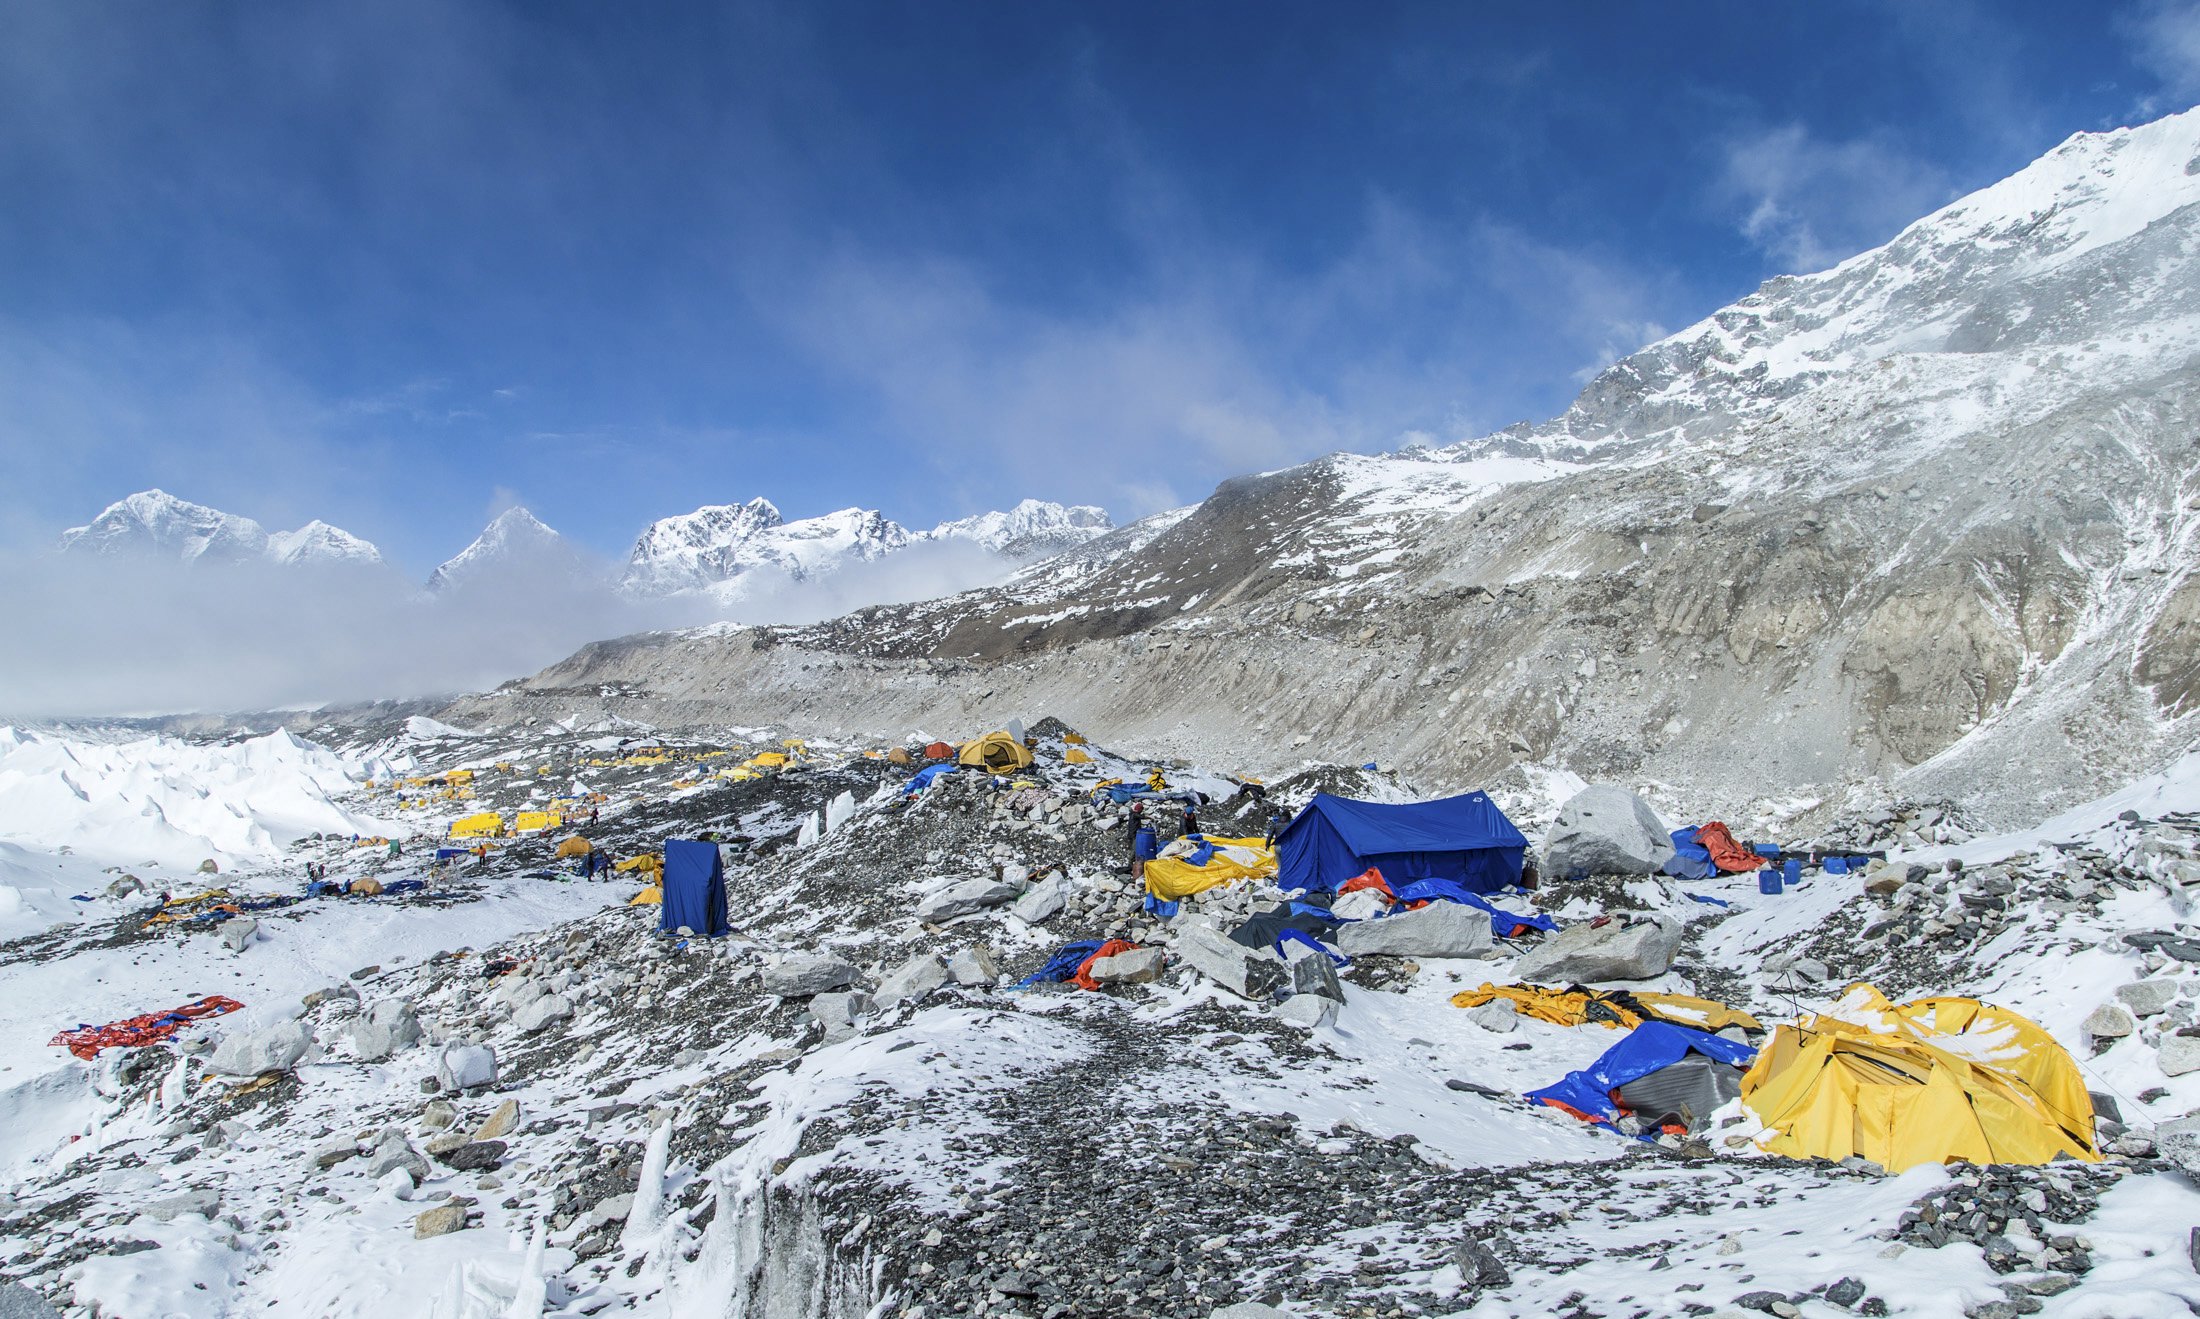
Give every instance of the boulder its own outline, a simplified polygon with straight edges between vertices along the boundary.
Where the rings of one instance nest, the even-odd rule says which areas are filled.
[[[501,1162],[507,1147],[506,1143],[500,1140],[471,1141],[439,1154],[438,1160],[452,1169],[460,1171],[486,1171],[496,1168]]]
[[[258,1031],[234,1032],[224,1036],[208,1059],[208,1066],[216,1072],[234,1076],[254,1076],[287,1069],[304,1056],[315,1040],[311,1029],[301,1022],[285,1020]]]
[[[911,957],[882,978],[874,1000],[882,1006],[890,1007],[903,1002],[920,1002],[947,983],[948,973],[945,965],[936,954],[926,953]]]
[[[1293,994],[1314,994],[1342,1003],[1346,997],[1334,964],[1327,954],[1294,941],[1286,946],[1282,954],[1290,974],[1290,987]]]
[[[1454,902],[1436,901],[1422,908],[1342,926],[1336,936],[1337,946],[1350,957],[1373,954],[1424,957],[1465,958],[1489,957],[1494,951],[1489,914]]]
[[[23,1284],[12,1282],[0,1282],[0,1319],[62,1319],[61,1314],[39,1293]]]
[[[1518,1027],[1518,1005],[1511,999],[1499,998],[1469,1010],[1467,1014],[1468,1019],[1481,1028],[1497,1033],[1510,1033]]]
[[[2170,1035],[2162,1038],[2158,1054],[2158,1065],[2166,1076],[2177,1076],[2200,1070],[2200,1038],[2178,1035]]]
[[[992,879],[973,879],[958,883],[924,901],[915,912],[916,918],[924,924],[938,924],[1013,901],[1022,894],[1018,886]]]
[[[1300,1318],[1278,1308],[1260,1302],[1245,1301],[1213,1309],[1209,1319],[1298,1319]]]
[[[1061,912],[1066,904],[1068,890],[1066,882],[1060,875],[1050,875],[1027,890],[1011,907],[1012,914],[1029,924],[1042,924]]]
[[[513,1024],[526,1033],[534,1034],[571,1019],[575,1013],[572,1003],[561,994],[549,993],[531,1001],[514,1012]]]
[[[1520,958],[1514,969],[1514,980],[1544,984],[1562,984],[1648,979],[1667,972],[1682,940],[1683,930],[1678,922],[1658,918],[1625,924],[1615,919],[1599,927],[1586,923],[1573,924]]]
[[[467,1206],[447,1203],[425,1211],[414,1219],[414,1239],[424,1239],[460,1231],[466,1226]]]
[[[2155,978],[2133,982],[2117,987],[2115,996],[2137,1016],[2142,1018],[2154,1016],[2167,1009],[2178,995],[2178,986],[2174,980],[2167,978]]]
[[[1104,984],[1141,984],[1158,981],[1166,968],[1166,952],[1159,947],[1140,947],[1108,957],[1096,959],[1089,968],[1089,974],[1094,981]]]
[[[957,985],[972,988],[994,986],[999,978],[998,966],[989,949],[982,944],[969,946],[951,955],[947,962],[947,973]]]
[[[2130,1035],[2135,1028],[2135,1022],[2130,1012],[2115,1004],[2101,1004],[2084,1021],[2083,1028],[2089,1036],[2097,1040],[2119,1039]]]
[[[1288,980],[1288,971],[1281,957],[1271,950],[1248,948],[1235,942],[1212,923],[1197,918],[1182,925],[1174,950],[1179,959],[1210,979],[1244,998],[1265,1002]]]
[[[446,1100],[436,1099],[429,1101],[424,1107],[420,1121],[423,1128],[430,1130],[442,1130],[454,1126],[458,1116],[456,1108]]]
[[[1675,854],[1669,832],[1646,801],[1625,789],[1608,785],[1591,785],[1564,802],[1543,843],[1544,873],[1560,879],[1590,875],[1640,875],[1658,873]]]
[[[1295,994],[1280,1003],[1275,1010],[1278,1018],[1290,1024],[1310,1029],[1334,1024],[1340,1006],[1336,1001],[1317,994]]]
[[[793,952],[768,957],[762,970],[762,985],[765,992],[785,997],[805,997],[853,985],[857,978],[859,969],[843,959],[828,954]]]
[[[412,1182],[417,1185],[428,1178],[430,1170],[425,1159],[400,1137],[383,1143],[370,1154],[367,1166],[367,1174],[370,1179],[378,1180],[392,1170],[401,1169],[409,1175]]]
[[[871,1009],[871,996],[859,991],[825,993],[814,996],[809,1003],[809,1014],[825,1027],[827,1040],[838,1040],[854,1033],[856,1022]]]
[[[241,952],[249,945],[258,929],[256,918],[240,917],[220,923],[218,932],[225,946],[234,952]]]
[[[519,1115],[519,1107],[516,1100],[506,1098],[476,1129],[470,1138],[475,1142],[493,1141],[508,1134],[516,1127]],[[452,1122],[447,1121],[439,1125],[445,1127],[451,1126]]]
[[[191,1213],[211,1221],[220,1207],[220,1194],[213,1189],[197,1189],[147,1204],[143,1212],[158,1221],[167,1222],[182,1214]]]
[[[360,1059],[371,1062],[385,1061],[399,1049],[417,1042],[423,1034],[416,1014],[408,1002],[396,998],[376,1001],[350,1025],[353,1050]]]
[[[437,1079],[444,1091],[461,1091],[493,1084],[498,1076],[497,1061],[493,1051],[486,1045],[455,1045],[445,1049],[437,1061]]]

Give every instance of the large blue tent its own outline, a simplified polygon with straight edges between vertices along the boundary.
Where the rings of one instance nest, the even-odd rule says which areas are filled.
[[[719,848],[714,842],[668,839],[664,845],[664,864],[662,876],[660,932],[671,933],[682,927],[715,938],[729,934],[726,888]]]
[[[1375,866],[1392,886],[1424,879],[1451,880],[1477,895],[1495,892],[1519,881],[1528,840],[1484,793],[1474,792],[1437,800],[1402,804],[1375,803],[1318,793],[1278,835],[1279,882],[1283,887],[1333,893],[1339,884]]]

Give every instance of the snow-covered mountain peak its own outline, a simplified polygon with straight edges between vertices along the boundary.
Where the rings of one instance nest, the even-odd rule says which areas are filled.
[[[65,531],[60,539],[60,551],[71,554],[143,555],[195,563],[240,563],[263,559],[286,566],[328,563],[380,563],[380,551],[371,543],[317,519],[294,531],[269,533],[255,520],[184,500],[157,488],[133,494],[108,506],[92,523]]]
[[[508,564],[546,553],[565,551],[566,543],[560,534],[543,523],[525,508],[514,506],[495,517],[471,544],[436,569],[426,583],[430,591],[445,590],[493,566]]]
[[[1010,510],[985,512],[968,518],[942,522],[928,534],[931,539],[963,539],[1012,558],[1027,559],[1054,553],[1085,543],[1114,529],[1107,511],[1095,506],[1067,506],[1051,501],[1024,499]]]
[[[318,563],[344,563],[377,564],[383,562],[380,550],[370,542],[317,519],[294,531],[274,533],[268,536],[267,554],[273,561],[285,564]]]

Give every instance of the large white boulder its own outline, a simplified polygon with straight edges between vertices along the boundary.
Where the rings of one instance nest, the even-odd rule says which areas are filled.
[[[498,1076],[497,1062],[494,1051],[485,1045],[454,1045],[445,1049],[438,1059],[437,1076],[444,1091],[462,1091],[493,1084]]]
[[[938,924],[1013,901],[1023,893],[1019,886],[991,879],[973,879],[956,884],[928,899],[917,908],[915,915],[921,923]]]
[[[1519,959],[1514,968],[1515,980],[1546,984],[1591,983],[1608,981],[1649,979],[1667,972],[1679,948],[1684,932],[1679,922],[1651,918],[1627,924],[1615,919],[1599,927],[1586,922],[1570,925]]]
[[[286,1070],[304,1056],[315,1040],[311,1029],[301,1021],[283,1021],[257,1031],[231,1033],[223,1037],[207,1061],[213,1071],[234,1076],[256,1076],[269,1072]]]
[[[1335,937],[1339,949],[1349,956],[1376,954],[1425,957],[1478,958],[1491,956],[1494,951],[1490,918],[1486,912],[1454,902],[1435,901],[1422,908],[1341,926]]]
[[[1554,878],[1609,874],[1638,875],[1658,873],[1674,853],[1670,835],[1646,800],[1622,788],[1595,784],[1582,790],[1563,804],[1543,843],[1544,874]]]
[[[397,1051],[418,1041],[422,1033],[416,1014],[409,1003],[400,999],[384,999],[374,1003],[350,1024],[352,1048],[361,1061],[384,1062]]]
[[[1249,948],[1235,942],[1210,922],[1197,918],[1182,925],[1173,949],[1178,958],[1205,976],[1244,998],[1266,1001],[1290,979],[1283,959],[1271,950]]]
[[[904,1001],[919,1002],[946,984],[948,979],[947,968],[937,954],[923,953],[910,958],[883,976],[874,999],[879,1005],[890,1007]]]
[[[845,988],[855,983],[859,973],[855,966],[841,958],[827,954],[792,952],[769,957],[762,970],[762,986],[765,992],[786,997],[803,997]]]

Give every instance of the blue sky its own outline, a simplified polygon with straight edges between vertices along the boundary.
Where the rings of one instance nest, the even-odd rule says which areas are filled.
[[[128,491],[154,485],[283,527],[320,515],[424,573],[511,500],[607,554],[652,517],[763,494],[795,517],[860,503],[917,526],[1038,495],[1134,515],[1200,497],[1225,476],[1424,433],[1448,441],[1557,412],[1600,364],[1709,313],[1775,273],[1826,266],[2081,131],[2141,120],[2200,101],[2200,2],[2121,4],[974,5],[222,4],[120,7],[0,0],[0,411],[0,542],[38,544]]]

